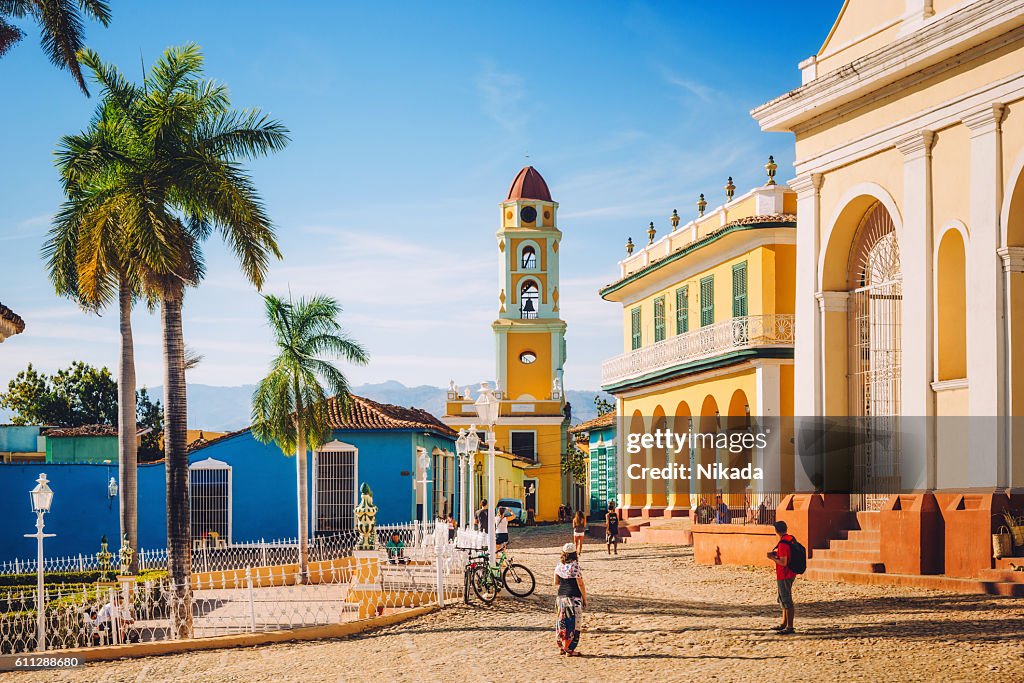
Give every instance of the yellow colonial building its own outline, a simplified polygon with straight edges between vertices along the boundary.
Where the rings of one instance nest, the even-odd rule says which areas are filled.
[[[698,503],[722,491],[730,507],[757,505],[756,494],[777,494],[792,487],[793,467],[789,434],[782,434],[779,419],[793,414],[793,334],[796,255],[796,194],[774,181],[775,163],[769,160],[767,183],[736,198],[731,178],[726,188],[727,203],[709,211],[703,194],[698,203],[698,217],[683,225],[674,210],[670,231],[659,237],[651,222],[646,245],[637,250],[629,239],[626,258],[619,263],[619,279],[600,290],[603,299],[622,304],[624,353],[603,363],[602,388],[616,396],[619,421],[619,504],[624,517],[688,516]],[[750,431],[756,423],[772,427],[766,448],[723,449],[719,440],[690,445],[682,451],[655,447],[631,454],[624,441],[632,434],[650,433],[667,428],[678,434],[737,434]],[[674,462],[691,468],[720,462],[724,467],[760,466],[764,479],[639,478],[634,465],[660,469]]]
[[[886,570],[971,576],[993,566],[989,538],[1000,510],[1021,505],[1024,486],[1024,264],[1024,3],[1020,0],[847,0],[819,51],[800,64],[802,85],[751,112],[764,130],[790,132],[796,137],[795,179],[789,183],[798,194],[795,375],[797,416],[855,417],[870,425],[895,425],[896,437],[859,444],[855,456],[857,485],[849,504],[862,524],[878,524],[867,516],[875,510],[942,521],[894,544],[883,520],[881,557]],[[825,443],[798,440],[798,454],[814,457]],[[812,490],[811,482],[797,480],[797,490]]]
[[[528,509],[534,509],[538,521],[557,520],[558,507],[570,497],[569,484],[563,478],[561,462],[567,447],[567,426],[562,378],[565,355],[565,323],[559,316],[559,251],[562,235],[557,226],[558,205],[552,198],[546,182],[536,169],[528,165],[517,174],[501,207],[496,242],[498,264],[497,319],[491,324],[495,336],[497,393],[500,400],[500,416],[495,429],[497,449],[506,455],[513,467],[507,474],[518,474],[520,480],[509,479]],[[477,421],[472,389],[460,393],[453,384],[449,391],[444,422],[455,429],[468,428]]]

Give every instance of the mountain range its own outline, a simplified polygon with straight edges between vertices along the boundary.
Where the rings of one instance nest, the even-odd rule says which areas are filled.
[[[196,384],[188,384],[188,424],[190,428],[214,431],[231,431],[243,428],[250,423],[251,399],[255,385],[244,385],[231,387]],[[446,388],[427,385],[408,387],[393,379],[380,383],[364,384],[352,388],[353,393],[382,403],[423,409],[438,417],[445,413]],[[573,423],[590,420],[597,415],[594,400],[595,394],[611,401],[611,396],[603,392],[583,390],[568,390],[565,395],[572,406]],[[162,386],[150,388],[150,396],[162,397]]]

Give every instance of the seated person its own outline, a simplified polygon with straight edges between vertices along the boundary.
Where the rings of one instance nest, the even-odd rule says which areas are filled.
[[[385,545],[385,549],[388,556],[388,562],[394,564],[404,564],[408,562],[408,558],[404,558],[404,543],[400,538],[399,532],[396,529],[391,535]]]
[[[129,609],[122,608],[121,597],[118,592],[112,592],[112,599],[101,608],[95,620],[99,630],[113,634],[116,625],[118,639],[111,637],[109,642],[115,643],[138,642],[138,632],[133,628],[134,620]]]

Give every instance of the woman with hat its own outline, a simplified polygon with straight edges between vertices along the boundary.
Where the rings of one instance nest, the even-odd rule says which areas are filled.
[[[579,641],[582,615],[587,603],[586,590],[574,543],[565,543],[562,547],[560,560],[554,571],[554,584],[557,588],[556,605],[557,611],[556,636],[561,655],[577,656],[576,648]]]

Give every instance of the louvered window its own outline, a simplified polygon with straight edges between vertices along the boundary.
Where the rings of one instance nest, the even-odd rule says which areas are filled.
[[[689,330],[688,319],[688,287],[685,286],[677,289],[675,293],[676,299],[676,334],[681,334]]]
[[[631,348],[635,350],[640,348],[642,343],[641,320],[641,307],[637,307],[631,310]]]
[[[746,261],[733,266],[732,273],[733,317],[744,317],[748,315],[747,294],[747,266]]]
[[[665,297],[663,296],[654,300],[654,341],[659,342],[664,340],[666,335],[665,312]]]
[[[713,275],[700,279],[700,306],[701,326],[706,326],[714,323],[714,282]]]

